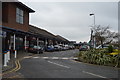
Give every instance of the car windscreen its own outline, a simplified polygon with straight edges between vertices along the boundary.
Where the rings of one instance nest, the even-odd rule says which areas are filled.
[[[42,48],[39,46],[34,46],[33,48],[38,49]]]

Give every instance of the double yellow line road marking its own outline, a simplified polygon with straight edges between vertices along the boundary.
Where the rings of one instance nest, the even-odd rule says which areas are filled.
[[[19,60],[16,60],[15,65],[16,63],[16,68],[15,68],[11,71],[15,71],[15,72],[19,70],[20,70],[21,66]]]
[[[13,69],[9,71],[3,72],[5,73],[0,74],[0,77],[2,74],[2,76],[9,73],[18,71],[21,67],[19,60],[16,60],[15,63],[16,67]]]
[[[24,59],[25,58],[20,58],[20,59],[15,61],[15,64],[17,66],[13,69],[9,71],[3,72],[5,73],[0,74],[0,76],[13,72],[15,72],[21,69],[20,61]],[[33,57],[34,56],[36,55],[33,55],[33,56],[29,56],[29,58]]]
[[[15,62],[16,67],[12,69],[1,74],[0,73],[0,77],[11,73],[14,72],[16,72],[21,69],[21,66],[20,61],[24,59],[23,57],[21,58],[18,60],[18,58]],[[35,55],[35,54],[31,56],[28,57],[30,58],[37,55]],[[19,75],[14,75],[16,76],[12,76],[15,77]],[[12,77],[11,76],[11,78],[12,78]]]

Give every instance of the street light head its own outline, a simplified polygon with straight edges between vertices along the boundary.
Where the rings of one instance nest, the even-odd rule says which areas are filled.
[[[90,14],[90,16],[91,16],[95,14]]]

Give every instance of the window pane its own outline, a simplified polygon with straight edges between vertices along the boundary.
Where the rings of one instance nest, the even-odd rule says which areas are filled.
[[[20,23],[23,24],[23,18],[24,17],[20,16]]]
[[[23,25],[24,18],[23,20],[23,15],[22,17],[22,21],[21,21]]]
[[[16,14],[16,22],[20,23],[19,22],[19,16],[20,15]]]
[[[19,8],[16,8],[16,14],[19,14],[20,11]]]
[[[16,8],[16,22],[23,24],[23,17],[24,15],[23,10],[22,10],[18,8]]]
[[[23,16],[23,10],[20,10],[20,15]]]

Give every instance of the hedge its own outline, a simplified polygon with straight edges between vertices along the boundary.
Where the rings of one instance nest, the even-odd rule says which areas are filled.
[[[120,67],[119,62],[120,64],[120,54],[119,53],[115,55],[110,55],[110,52],[109,54],[107,49],[90,49],[92,50],[84,51],[80,51],[78,54],[78,61],[80,61],[88,63],[100,65],[104,65],[116,67]]]

